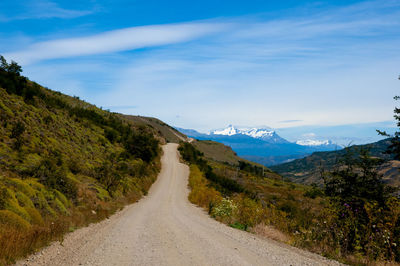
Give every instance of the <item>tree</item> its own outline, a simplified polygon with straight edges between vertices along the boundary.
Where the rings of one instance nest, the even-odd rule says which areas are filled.
[[[19,76],[22,71],[22,67],[15,62],[16,61],[11,61],[11,65],[10,63],[8,67],[8,72],[11,73],[15,74],[15,75]]]
[[[378,133],[383,136],[390,137],[391,139],[391,144],[388,148],[387,153],[392,154],[393,154],[395,159],[400,160],[400,131],[396,131],[393,136],[389,134],[385,131],[383,131],[377,130]],[[396,107],[395,106],[394,113],[394,117],[397,122],[397,126],[400,130],[400,108]],[[400,96],[396,96],[395,95],[394,100],[399,100]],[[398,78],[400,81],[400,76]]]
[[[18,121],[14,126],[12,129],[10,137],[15,139],[14,148],[19,151],[23,144],[23,138],[22,136],[25,131],[25,126],[22,122]]]
[[[3,56],[0,56],[0,61],[1,65],[0,63],[0,68],[5,71],[7,71],[8,67],[8,64],[6,60]]]
[[[5,71],[9,73],[11,73],[19,76],[22,71],[22,67],[18,65],[19,64],[14,61],[11,61],[11,62],[9,65],[6,60],[3,56],[0,56],[0,68]]]
[[[158,146],[159,142],[152,134],[142,131],[140,132],[133,132],[125,143],[125,148],[129,153],[137,158],[139,158],[148,163],[152,161],[158,154]]]
[[[339,231],[331,235],[340,248],[344,253],[357,251],[366,254],[374,260],[381,256],[385,258],[392,259],[397,255],[391,247],[397,245],[399,238],[399,219],[398,210],[400,210],[400,202],[394,195],[395,189],[384,183],[381,175],[378,174],[376,167],[380,164],[380,160],[376,158],[370,157],[367,150],[361,150],[357,157],[351,156],[346,156],[342,166],[333,172],[327,173],[324,177],[325,186],[324,191],[329,198],[330,204],[330,208],[333,214],[333,218],[329,226],[333,228],[338,228]]]
[[[336,170],[327,174],[324,178],[325,188],[325,193],[327,196],[334,197],[342,203],[346,203],[354,206],[352,207],[361,207],[365,202],[374,201],[382,205],[383,205],[392,192],[387,185],[383,183],[382,176],[378,174],[376,170],[381,161],[380,159],[371,157],[368,150],[361,150],[359,156],[355,158],[352,154],[350,156],[346,156],[343,162],[343,166]]]

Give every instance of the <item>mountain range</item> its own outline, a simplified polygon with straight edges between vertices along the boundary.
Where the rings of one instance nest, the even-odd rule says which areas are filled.
[[[328,140],[324,141],[312,140],[303,140],[296,143],[290,142],[277,134],[276,131],[268,127],[242,127],[230,125],[225,128],[213,130],[208,133],[201,133],[192,129],[176,128],[181,132],[189,137],[195,138],[201,140],[211,140],[219,142],[229,146],[240,156],[249,160],[268,166],[285,162],[304,157],[316,151],[327,151],[341,149],[341,147]]]

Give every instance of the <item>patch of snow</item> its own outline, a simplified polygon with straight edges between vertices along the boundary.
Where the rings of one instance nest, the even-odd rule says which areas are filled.
[[[275,131],[269,128],[255,128],[257,127],[249,128],[242,128],[236,127],[232,125],[229,125],[229,126],[223,129],[211,131],[210,134],[231,136],[239,134],[246,135],[254,138],[258,138],[271,137],[274,135]]]
[[[234,126],[230,125],[229,126],[225,128],[220,130],[216,130],[212,132],[211,133],[211,134],[218,135],[225,135],[230,136],[238,134],[236,128]]]
[[[306,140],[300,140],[296,141],[296,144],[304,146],[317,146],[328,145],[332,145],[335,144],[331,141],[329,140],[315,140],[310,139]]]

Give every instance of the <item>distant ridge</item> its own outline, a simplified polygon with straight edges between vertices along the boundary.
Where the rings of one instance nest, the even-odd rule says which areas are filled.
[[[268,166],[289,161],[306,156],[316,151],[323,151],[341,149],[341,148],[329,141],[323,142],[319,146],[317,142],[309,142],[310,145],[301,145],[297,143],[292,143],[278,135],[275,130],[269,127],[245,127],[229,125],[227,127],[210,131],[209,133],[201,133],[191,129],[176,128],[176,129],[189,137],[195,138],[201,140],[208,140],[220,142],[231,147],[238,155],[252,161]],[[306,142],[301,144],[307,144]]]
[[[270,167],[270,169],[293,181],[299,183],[309,184],[314,183],[322,184],[321,171],[329,171],[339,166],[339,161],[345,157],[346,149],[336,151],[316,152],[304,158],[297,159],[283,164],[275,165]],[[355,145],[348,148],[351,152],[351,153],[358,154],[360,149],[366,149],[370,151],[370,155],[376,157],[383,159],[384,161],[379,170],[381,174],[383,174],[384,178],[388,183],[397,185],[400,184],[400,176],[398,171],[400,165],[398,161],[393,161],[393,157],[385,153],[385,152],[390,144],[390,138],[373,143],[364,145]]]

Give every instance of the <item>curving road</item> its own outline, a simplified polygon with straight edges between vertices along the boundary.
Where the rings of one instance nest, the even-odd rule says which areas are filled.
[[[189,169],[185,164],[180,163],[176,144],[168,144],[163,147],[162,170],[157,180],[151,188],[147,196],[135,204],[129,206],[109,219],[104,221],[76,231],[67,235],[62,244],[57,242],[29,258],[17,263],[19,265],[188,265],[192,266],[197,265],[337,265],[337,262],[330,261],[320,256],[297,249],[268,239],[263,239],[249,233],[237,230],[224,225],[212,219],[202,210],[189,203],[187,198],[188,194],[187,181]]]

